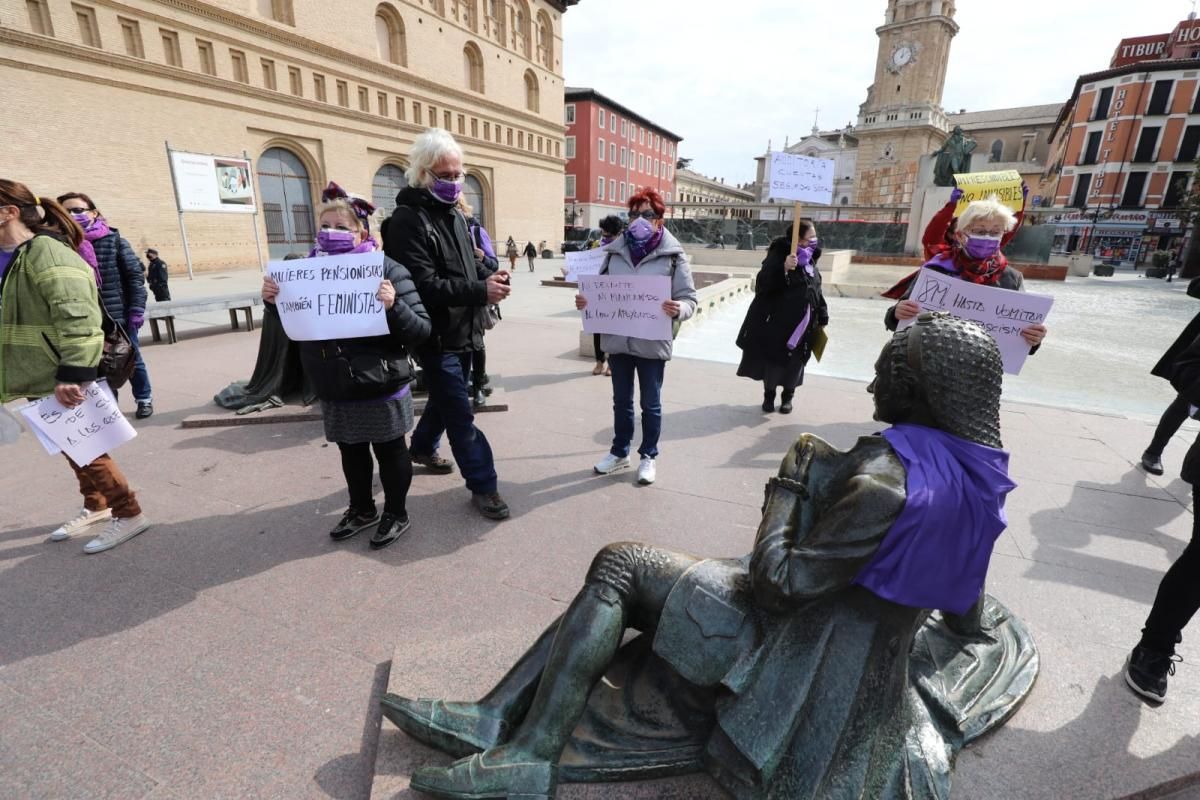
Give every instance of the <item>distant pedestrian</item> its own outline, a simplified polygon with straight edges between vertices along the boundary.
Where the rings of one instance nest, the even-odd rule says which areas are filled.
[[[725,249],[725,242],[724,237],[722,232],[718,232],[716,235],[715,242],[719,245],[720,249]]]
[[[168,284],[168,273],[167,264],[160,258],[157,250],[152,248],[146,251],[146,257],[148,262],[147,273],[147,283],[157,302],[164,302],[171,300]]]
[[[474,216],[474,210],[463,195],[459,195],[458,206],[466,220],[475,258],[479,278],[485,280],[499,270],[499,265],[490,236],[487,231]],[[486,397],[492,394],[489,378],[486,371],[486,318],[493,314],[499,317],[499,305],[489,305],[480,308],[477,312],[485,321],[472,356],[472,381],[471,394],[473,404],[478,408],[486,405]]]
[[[793,409],[793,398],[796,387],[802,384],[806,365],[811,355],[815,337],[829,322],[828,308],[821,289],[821,276],[816,265],[821,253],[815,226],[806,219],[800,223],[800,239],[796,252],[791,252],[791,239],[786,235],[772,241],[755,282],[755,296],[747,312],[735,343],[744,351],[736,374],[764,383],[762,410],[768,413],[775,411],[776,391],[781,388],[779,412],[788,415]]]
[[[83,386],[96,380],[103,347],[100,302],[92,270],[75,251],[84,233],[58,202],[34,196],[24,184],[0,179],[0,404],[19,399],[38,399],[51,395],[68,408],[78,407],[84,400]],[[104,522],[99,534],[85,545],[84,552],[90,554],[106,551],[145,531],[150,525],[123,473],[107,453],[82,467],[67,457],[84,498],[82,510],[50,534],[51,541],[61,541]]]
[[[513,237],[509,236],[506,242],[505,256],[510,262],[510,269],[515,271],[516,261],[520,254],[518,247]]]
[[[151,381],[140,349],[139,331],[144,323],[147,297],[143,266],[133,249],[116,228],[112,228],[88,195],[80,192],[71,192],[60,196],[58,200],[84,230],[84,236],[94,250],[101,282],[100,295],[106,309],[112,318],[124,326],[137,352],[136,364],[130,383],[137,407],[135,417],[143,420],[154,413]]]
[[[1166,282],[1173,282],[1173,277],[1178,271],[1181,265],[1180,252],[1179,250],[1174,250],[1168,264]]]
[[[414,470],[404,435],[413,427],[414,414],[408,354],[428,338],[431,324],[407,268],[389,258],[384,259],[385,275],[374,297],[384,307],[389,333],[380,336],[299,343],[301,360],[320,400],[326,440],[337,444],[349,495],[348,509],[329,535],[336,541],[343,541],[372,526],[376,528],[369,546],[377,550],[394,542],[412,527],[406,504]],[[313,257],[372,252],[379,249],[367,226],[374,207],[362,198],[350,196],[332,182],[322,195],[323,204],[317,211],[319,229]],[[380,480],[384,491],[384,513],[379,513],[374,499],[372,450],[378,463]],[[262,295],[265,302],[274,303],[280,287],[268,276],[263,280]],[[349,364],[366,361],[378,366],[353,373]],[[354,375],[350,386],[344,375]]]
[[[534,272],[535,268],[535,260],[537,256],[537,250],[531,239],[527,244],[524,250],[524,255],[528,258],[529,270],[530,272]]]
[[[651,485],[656,479],[656,462],[662,423],[661,395],[666,363],[672,356],[673,338],[654,340],[606,333],[601,340],[612,370],[614,425],[614,438],[610,450],[593,468],[597,474],[607,474],[630,466],[629,454],[634,432],[634,384],[636,375],[642,413],[642,441],[638,451],[641,458],[636,481],[641,485]],[[624,235],[605,246],[606,263],[601,272],[611,275],[650,275],[671,277],[671,298],[662,303],[662,312],[674,320],[683,321],[694,315],[697,305],[697,295],[687,258],[680,243],[663,226],[665,207],[660,195],[654,189],[646,189],[628,198],[630,224]],[[587,301],[582,294],[576,294],[576,310],[586,309]]]
[[[397,205],[384,232],[384,252],[409,268],[431,319],[433,334],[419,352],[429,393],[426,407],[412,435],[412,460],[441,475],[451,472],[454,466],[436,453],[441,434],[446,434],[477,511],[490,520],[508,519],[511,511],[499,493],[493,454],[487,438],[476,426],[469,383],[473,353],[482,334],[483,321],[478,309],[489,304],[498,304],[510,294],[509,272],[500,270],[484,279],[480,278],[466,220],[455,206],[464,182],[463,150],[450,133],[442,129],[430,129],[418,136],[410,152],[410,166],[406,173],[408,185],[397,194]]]
[[[624,222],[617,215],[609,215],[600,220],[599,226],[602,235],[598,242],[597,246],[602,247],[606,246],[622,234]],[[606,363],[606,357],[601,344],[601,334],[593,334],[593,340],[595,363],[592,374],[609,376],[613,375]]]

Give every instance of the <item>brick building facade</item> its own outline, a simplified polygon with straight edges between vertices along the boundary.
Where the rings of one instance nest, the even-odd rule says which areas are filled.
[[[0,0],[0,77],[7,89],[0,121],[0,175],[21,180],[43,196],[82,189],[136,247],[154,246],[177,269],[185,260],[164,142],[179,150],[235,157],[247,152],[256,169],[259,234],[271,257],[307,249],[312,237],[311,213],[323,185],[331,179],[389,209],[400,185],[412,141],[427,126],[450,129],[467,151],[468,194],[493,237],[556,238],[562,180],[562,14],[578,0],[350,0],[333,4],[309,0]],[[198,212],[184,216],[192,257],[197,270],[249,266],[257,261],[251,217]]]

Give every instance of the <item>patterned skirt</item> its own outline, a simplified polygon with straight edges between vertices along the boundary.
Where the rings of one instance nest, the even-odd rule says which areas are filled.
[[[406,390],[403,395],[378,401],[358,402],[341,402],[321,401],[321,406],[326,440],[331,442],[351,444],[392,441],[402,436],[412,429],[414,424],[414,411],[411,391]]]

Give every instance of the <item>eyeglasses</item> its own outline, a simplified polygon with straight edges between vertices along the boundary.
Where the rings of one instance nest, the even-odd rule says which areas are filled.
[[[445,174],[434,173],[435,177],[444,181],[457,182],[465,177],[464,173],[460,172],[453,173],[443,173]]]
[[[83,214],[88,213],[92,210],[85,207],[64,207],[67,212],[71,214]]]
[[[659,219],[659,215],[650,209],[648,209],[641,212],[630,212],[629,215],[630,220],[640,218],[648,220],[652,220]]]

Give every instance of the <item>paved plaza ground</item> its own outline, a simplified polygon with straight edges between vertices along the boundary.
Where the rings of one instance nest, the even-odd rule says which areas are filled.
[[[0,798],[410,798],[406,776],[417,766],[448,761],[380,722],[377,701],[388,682],[410,694],[471,697],[492,683],[575,593],[597,548],[627,538],[714,556],[741,555],[752,546],[764,485],[795,436],[809,430],[844,448],[876,429],[858,363],[871,364],[884,339],[881,301],[831,300],[833,359],[801,389],[791,417],[762,414],[758,388],[720,360],[729,322],[719,315],[687,333],[678,359],[668,367],[664,396],[664,437],[657,484],[638,489],[630,472],[601,478],[589,470],[612,436],[609,384],[576,355],[578,322],[566,290],[540,287],[522,271],[501,325],[488,336],[489,368],[498,374],[510,411],[478,419],[493,445],[512,520],[491,524],[473,512],[459,478],[417,474],[409,501],[414,530],[391,548],[372,553],[364,536],[334,545],[326,534],[346,504],[336,449],[324,442],[319,422],[181,430],[184,417],[212,410],[211,395],[253,367],[258,335],[229,331],[227,314],[180,322],[181,343],[146,347],[158,411],[117,454],[155,527],[109,553],[84,557],[81,542],[49,543],[47,533],[72,512],[76,497],[69,469],[26,438],[0,452],[0,661]],[[1177,478],[1180,461],[1197,428],[1190,422],[1166,451],[1166,475],[1155,479],[1134,467],[1171,389],[1146,371],[1200,305],[1174,287],[1132,278],[1111,284],[1030,285],[1062,296],[1062,317],[1020,381],[1075,387],[1080,397],[1029,395],[1013,380],[1002,428],[1017,483],[989,576],[989,590],[1029,623],[1041,653],[1042,672],[1030,698],[1006,726],[959,756],[953,797],[970,800],[1195,797],[1200,781],[1200,633],[1188,632],[1167,704],[1151,709],[1125,689],[1120,673],[1164,570],[1184,548],[1192,528],[1191,489]],[[705,777],[639,784],[563,788],[562,798],[715,798],[723,795]],[[258,285],[253,272],[173,280],[176,298],[243,291]]]

